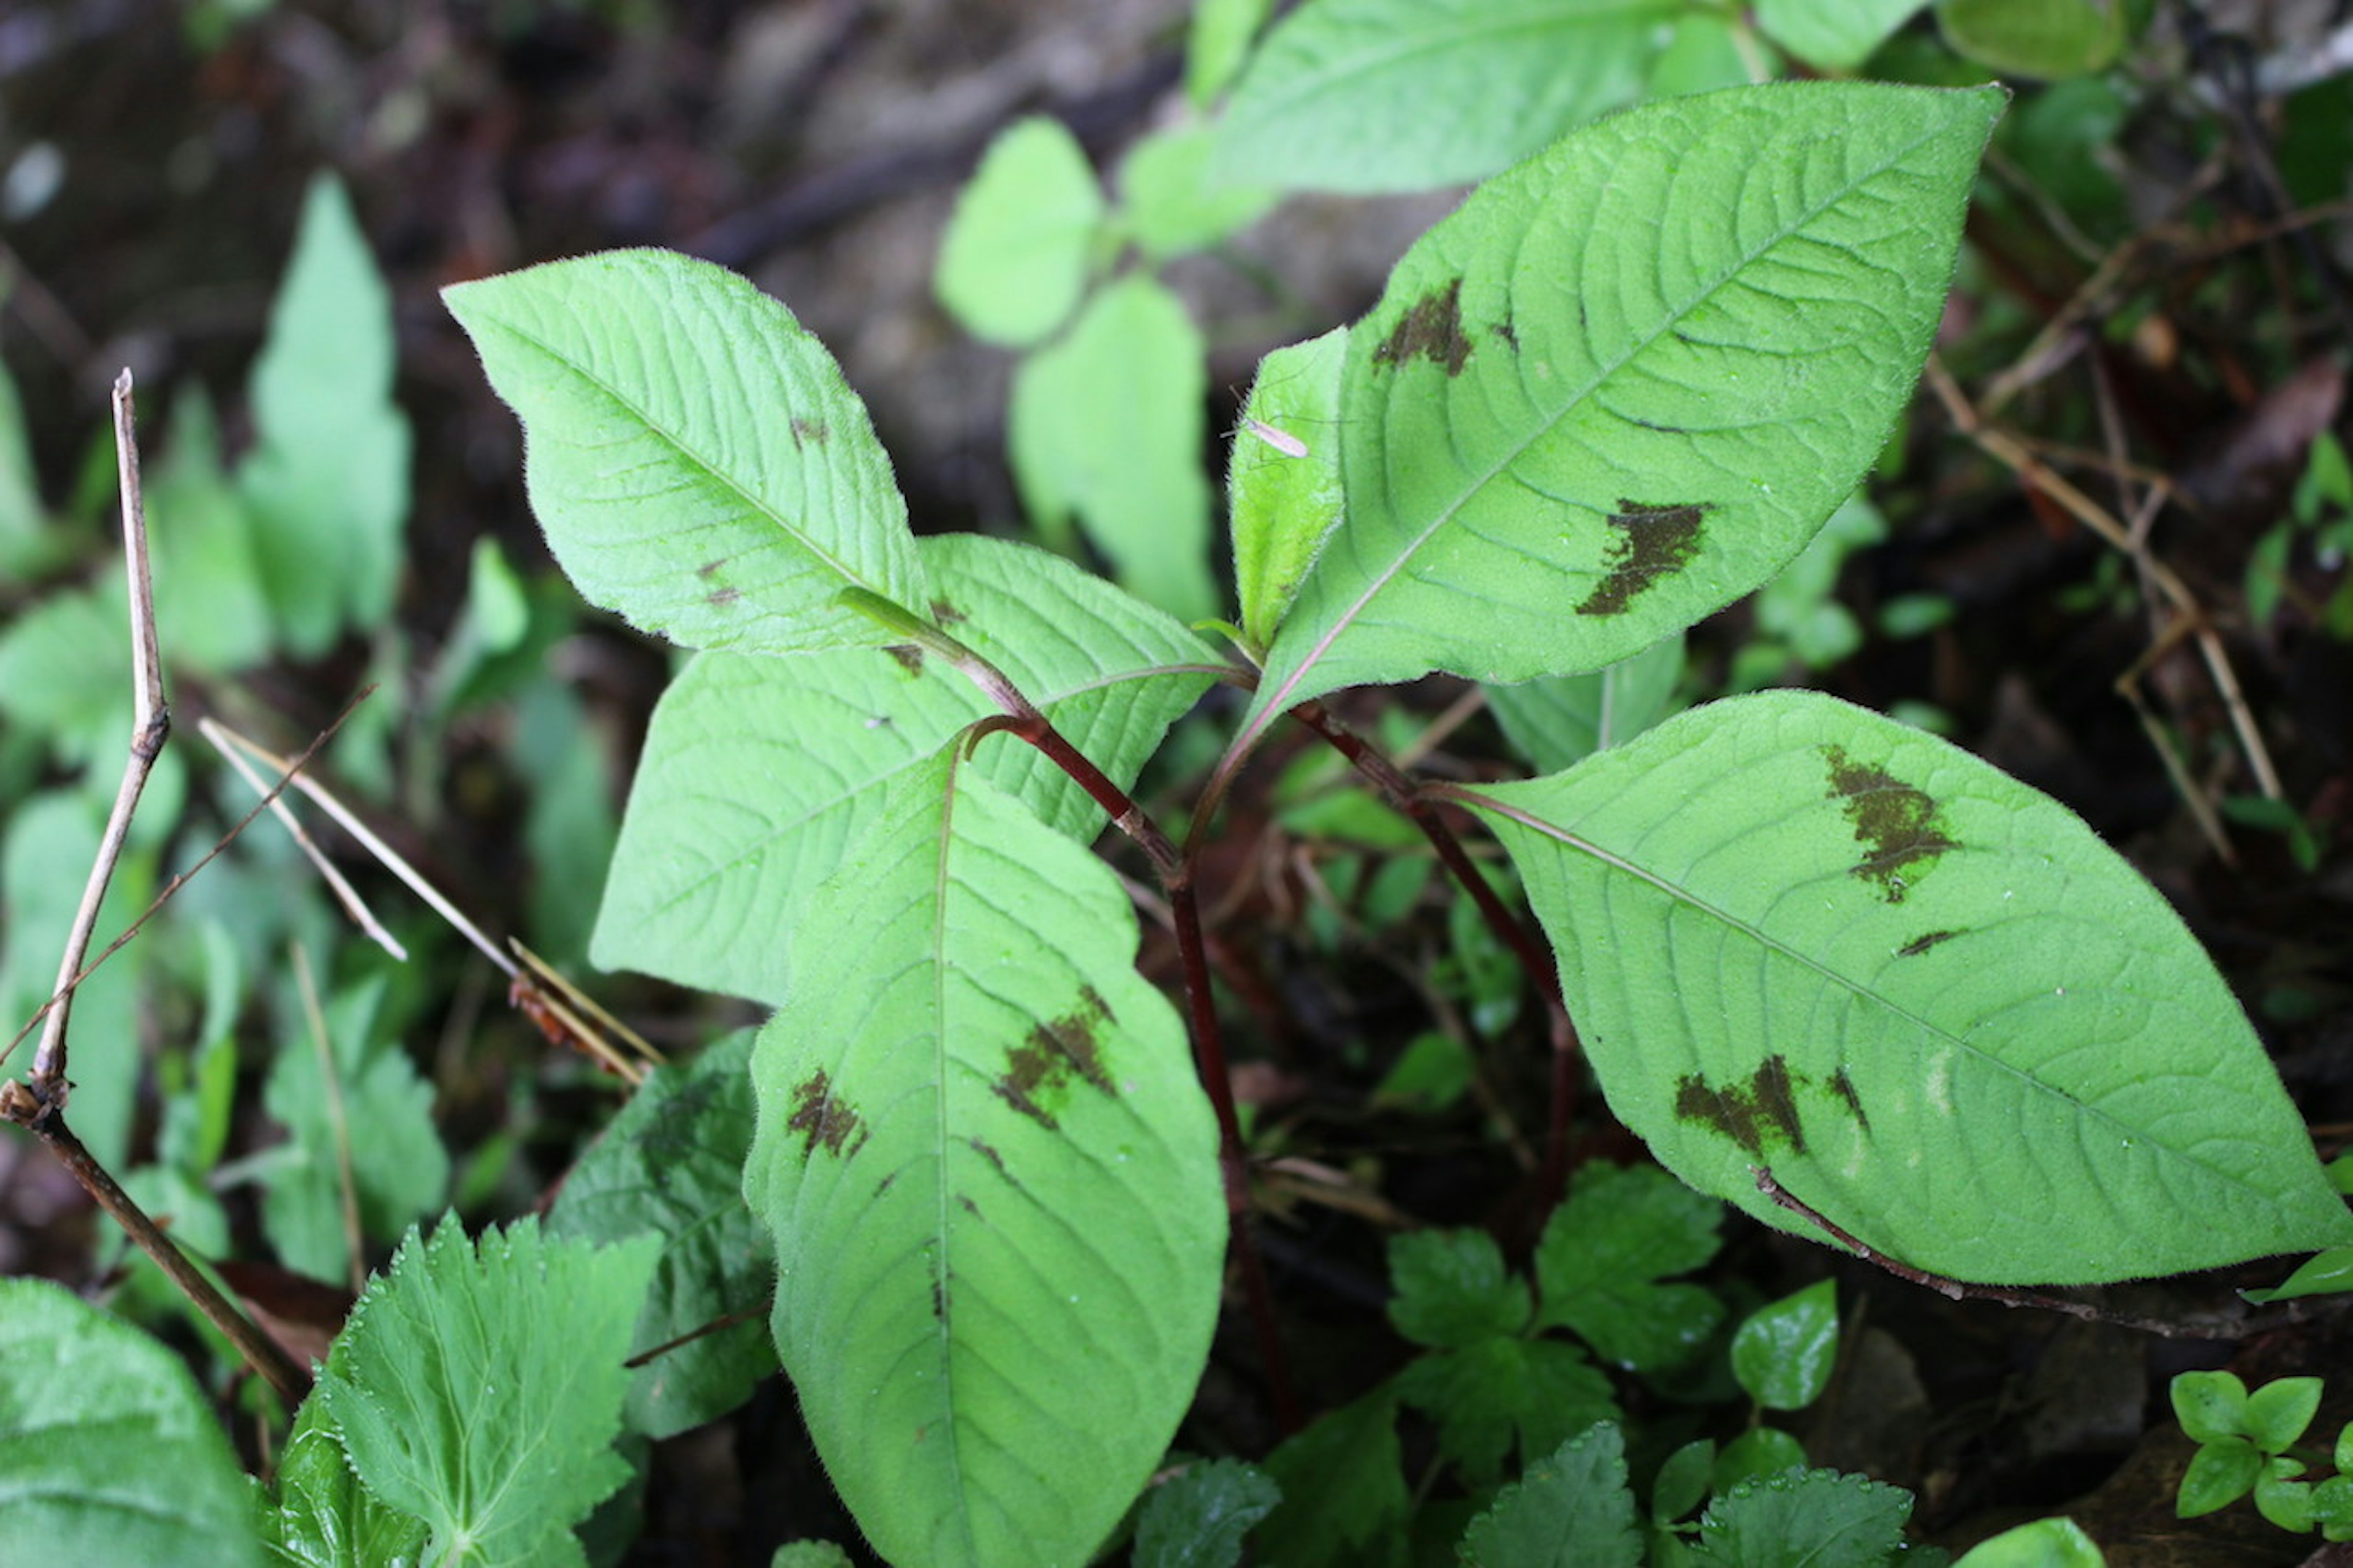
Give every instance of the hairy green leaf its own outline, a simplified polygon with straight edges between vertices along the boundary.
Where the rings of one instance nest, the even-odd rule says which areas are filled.
[[[1620,1431],[1615,1424],[1601,1423],[1563,1445],[1546,1459],[1528,1466],[1522,1482],[1506,1487],[1464,1537],[1460,1555],[1468,1568],[1637,1568],[1644,1560],[1643,1539],[1638,1531]]]
[[[1882,43],[1926,4],[1927,0],[1757,0],[1757,23],[1781,48],[1816,67],[1850,71],[1861,66]]]
[[[1714,1502],[1703,1517],[1693,1561],[1708,1568],[1881,1568],[1902,1545],[1904,1527],[1914,1503],[1910,1493],[1899,1488],[1828,1470],[1790,1472],[1745,1482]]]
[[[1531,1303],[1525,1282],[1507,1270],[1501,1250],[1492,1235],[1477,1230],[1409,1232],[1391,1237],[1387,1250],[1395,1295],[1388,1313],[1400,1333],[1419,1344],[1440,1347],[1463,1347],[1493,1336],[1516,1334],[1530,1321]]]
[[[1438,668],[1493,683],[1597,668],[1629,656],[1759,585],[1799,552],[1877,456],[1911,389],[1941,309],[1978,158],[2004,93],[1811,82],[1746,89],[1653,103],[1591,126],[1486,184],[1409,250],[1375,311],[1351,331],[1340,429],[1348,515],[1319,555],[1273,645],[1240,744],[1250,743],[1273,712],[1348,684],[1404,680]]]
[[[1128,898],[1106,866],[949,756],[902,779],[867,847],[808,907],[784,1005],[760,1037],[752,1069],[761,1116],[744,1192],[775,1235],[779,1266],[773,1332],[830,1477],[880,1553],[900,1564],[1084,1561],[1141,1489],[1194,1392],[1215,1317],[1225,1242],[1214,1125],[1172,1006],[1133,970],[1137,931]]]
[[[410,431],[392,395],[396,352],[391,300],[343,188],[323,174],[310,185],[289,271],[277,296],[249,388],[258,443],[237,476],[251,511],[254,552],[287,648],[301,657],[319,655],[345,627],[374,626],[388,616],[397,582],[409,489]]]
[[[2304,1128],[2227,985],[2164,900],[2071,812],[1938,739],[1816,693],[1777,692],[1709,704],[1557,776],[1486,789],[1479,805],[1514,858],[1558,953],[1565,994],[1612,1108],[1680,1177],[1786,1230],[1820,1233],[1760,1191],[1753,1172],[1767,1166],[1782,1189],[1871,1246],[1920,1268],[1966,1279],[2010,1283],[2105,1280],[2197,1268],[2353,1238],[2353,1222],[2321,1173]]]
[[[383,1502],[427,1522],[435,1562],[455,1568],[583,1561],[569,1530],[628,1478],[628,1467],[612,1449],[628,1375],[623,1364],[659,1245],[649,1236],[607,1247],[547,1239],[530,1217],[470,1243],[455,1219],[445,1219],[427,1240],[413,1228],[388,1268],[362,1295],[318,1386],[360,1479]]]
[[[1215,615],[1219,601],[1208,562],[1209,495],[1200,459],[1205,421],[1205,345],[1180,301],[1161,283],[1139,271],[1100,290],[1062,340],[1023,361],[1015,373],[1008,415],[1008,447],[1024,503],[1048,539],[1066,537],[1072,518],[1112,563],[1123,586],[1185,620]]]
[[[1488,688],[1488,701],[1508,742],[1540,772],[1555,772],[1631,738],[1662,719],[1669,710],[1684,664],[1684,639],[1678,634],[1640,653],[1598,670]]]
[[[315,1395],[306,1400],[278,1460],[274,1500],[261,1509],[262,1536],[277,1560],[314,1568],[377,1568],[417,1562],[427,1541],[424,1521],[387,1507],[370,1493],[353,1474],[341,1435],[327,1413],[327,1400]]]
[[[773,1349],[758,1316],[775,1274],[768,1236],[744,1203],[741,1174],[754,1135],[754,1105],[748,1068],[754,1032],[744,1029],[706,1048],[690,1062],[658,1068],[567,1177],[545,1221],[550,1237],[605,1243],[646,1234],[659,1238],[661,1252],[631,1340],[642,1351],[696,1335],[633,1372],[625,1408],[628,1426],[657,1440],[703,1424],[742,1405],[756,1383],[776,1370]],[[732,1314],[745,1320],[714,1331],[698,1332]]]
[[[786,660],[709,653],[693,660],[660,700],[634,782],[591,952],[599,965],[641,969],[691,985],[776,1002],[783,996],[786,960],[810,897],[879,818],[892,782],[922,766],[992,707],[962,674],[904,647],[826,652]],[[1071,563],[1028,547],[971,534],[924,539],[921,553],[937,588],[933,613],[950,633],[995,664],[1053,721],[1059,731],[1123,788],[1131,784],[1172,722],[1192,706],[1218,666],[1198,636]],[[1079,786],[1029,746],[999,740],[982,746],[975,764],[1061,833],[1092,837],[1104,815]]]
[[[1639,1371],[1670,1367],[1688,1360],[1721,1321],[1724,1308],[1715,1295],[1697,1285],[1660,1283],[1668,1277],[1700,1268],[1715,1254],[1722,1205],[1649,1165],[1625,1168],[1597,1162],[1577,1170],[1568,1197],[1552,1215],[1538,1244],[1535,1263],[1543,1300],[1539,1326],[1567,1326],[1605,1359]]]
[[[1498,1481],[1515,1442],[1523,1458],[1546,1454],[1597,1421],[1616,1420],[1620,1415],[1609,1381],[1576,1347],[1559,1340],[1495,1337],[1459,1349],[1431,1351],[1410,1364],[1393,1382],[1400,1398],[1429,1415],[1438,1424],[1440,1454],[1461,1467],[1466,1479],[1475,1485]]]
[[[243,1474],[202,1393],[179,1357],[143,1332],[90,1307],[58,1286],[38,1279],[0,1279],[0,1561],[98,1568],[149,1568],[160,1563],[195,1563],[241,1568],[262,1562]]]
[[[1231,1568],[1240,1561],[1243,1537],[1280,1501],[1281,1491],[1272,1479],[1255,1467],[1232,1460],[1195,1463],[1152,1490],[1139,1516],[1134,1560],[1136,1568]]]
[[[491,384],[522,420],[530,500],[558,561],[585,597],[681,646],[779,653],[888,643],[892,635],[839,598],[855,588],[913,611],[928,598],[902,498],[865,410],[827,351],[777,302],[723,268],[666,252],[640,248],[582,257],[445,289],[442,299],[473,341]]]
[[[1068,318],[1084,291],[1105,206],[1093,169],[1075,137],[1059,121],[1033,115],[999,132],[960,195],[944,240],[933,282],[940,301],[969,332],[987,342],[1018,349],[1039,343]]]
[[[1304,574],[1344,513],[1337,437],[1341,377],[1349,332],[1342,326],[1307,342],[1274,350],[1263,358],[1242,409],[1243,423],[1233,437],[1227,485],[1237,592],[1245,642],[1261,653],[1274,637]]]
[[[1264,41],[1235,89],[1224,120],[1218,166],[1223,174],[1300,189],[1369,192],[1417,189],[1482,178],[1554,140],[1572,126],[1635,99],[1677,0],[1316,0],[1293,11]]]

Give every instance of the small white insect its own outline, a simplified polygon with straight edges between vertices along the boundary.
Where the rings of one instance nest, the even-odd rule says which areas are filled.
[[[1287,457],[1296,458],[1307,456],[1306,445],[1294,437],[1254,417],[1244,416],[1242,421],[1243,429]]]

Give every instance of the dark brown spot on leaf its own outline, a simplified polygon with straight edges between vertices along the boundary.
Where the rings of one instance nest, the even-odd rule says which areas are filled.
[[[1662,577],[1679,571],[1688,563],[1699,544],[1704,516],[1714,509],[1714,503],[1651,504],[1620,498],[1618,511],[1608,514],[1608,521],[1617,531],[1609,548],[1608,575],[1576,608],[1581,615],[1600,616],[1622,614],[1636,597]]]
[[[967,1140],[969,1146],[993,1166],[1000,1176],[1011,1183],[1012,1178],[1000,1152],[987,1141],[976,1137]]]
[[[1471,354],[1472,346],[1463,332],[1460,307],[1461,279],[1456,278],[1442,289],[1431,290],[1411,307],[1374,353],[1374,363],[1401,366],[1419,354],[1441,366],[1450,376],[1461,374]]]
[[[726,563],[725,558],[721,558],[705,563],[697,569],[697,576],[708,579]]]
[[[934,1317],[944,1323],[947,1318],[948,1300],[945,1281],[935,1276],[932,1287],[932,1299]]]
[[[829,440],[829,427],[824,421],[795,416],[790,421],[790,428],[797,446],[808,445],[823,446]]]
[[[980,1217],[980,1212],[975,1200],[967,1194],[959,1194],[957,1201],[963,1209],[976,1218]]]
[[[1865,853],[1850,874],[1875,882],[1890,905],[1902,902],[1912,883],[1945,852],[1959,847],[1944,830],[1940,806],[1930,795],[1879,769],[1853,762],[1841,747],[1830,746],[1823,749],[1830,766],[1830,798],[1839,800]]]
[[[1916,956],[1943,942],[1951,940],[1961,933],[1954,931],[1939,930],[1926,932],[1914,939],[1896,950],[1897,956]]]
[[[1515,353],[1519,348],[1519,342],[1514,321],[1508,315],[1490,326],[1490,332]]]
[[[1080,1004],[1067,1014],[1032,1027],[1022,1045],[1009,1053],[1006,1073],[992,1085],[993,1091],[1021,1113],[1052,1131],[1060,1126],[1057,1113],[1074,1077],[1107,1094],[1114,1092],[1113,1082],[1101,1062],[1100,1027],[1110,1016],[1107,1005],[1092,987],[1082,986]]]
[[[968,619],[966,615],[957,610],[950,602],[944,598],[934,598],[930,606],[934,620],[940,626],[946,626],[961,624]]]
[[[920,647],[911,644],[896,644],[887,646],[884,650],[910,676],[919,675],[923,672],[923,654]]]
[[[1761,1155],[1767,1137],[1777,1138],[1798,1155],[1806,1152],[1806,1140],[1793,1098],[1793,1080],[1785,1058],[1778,1053],[1766,1058],[1746,1084],[1712,1087],[1695,1073],[1678,1079],[1675,1111],[1679,1119],[1715,1127],[1752,1156]]]
[[[719,607],[733,604],[742,597],[741,590],[733,586],[725,586],[718,589],[707,595],[707,603],[715,607]]]
[[[1859,1095],[1847,1071],[1842,1068],[1833,1073],[1828,1086],[1852,1110],[1857,1122],[1865,1132],[1869,1131],[1868,1118],[1860,1100]]]
[[[805,1157],[813,1155],[819,1143],[835,1155],[854,1154],[869,1136],[860,1118],[848,1103],[834,1097],[828,1075],[820,1069],[792,1090],[793,1109],[787,1118],[786,1130],[803,1137]]]

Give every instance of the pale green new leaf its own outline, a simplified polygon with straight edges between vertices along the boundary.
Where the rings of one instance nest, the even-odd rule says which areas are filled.
[[[809,898],[879,817],[892,784],[995,710],[964,675],[907,647],[833,651],[786,660],[708,653],[691,663],[659,705],[634,782],[591,953],[600,966],[642,969],[688,984],[775,1002],[783,996],[786,961]],[[971,534],[924,539],[921,552],[938,591],[933,610],[947,631],[1000,668],[1073,744],[1123,787],[1131,784],[1171,723],[1192,706],[1218,667],[1198,636],[1071,563],[1032,548]],[[974,764],[1060,831],[1085,838],[1104,826],[1103,810],[1031,746],[995,738],[979,747]]]
[[[427,1522],[434,1561],[449,1568],[584,1563],[570,1529],[628,1477],[628,1465],[613,1451],[628,1373],[623,1364],[659,1245],[650,1236],[607,1247],[546,1239],[529,1217],[470,1243],[454,1219],[445,1219],[427,1240],[412,1229],[387,1269],[362,1295],[318,1386],[361,1481],[385,1504]]]
[[[1978,1544],[1957,1560],[1953,1568],[2104,1568],[2105,1559],[2097,1544],[2070,1518],[2047,1518],[2011,1529]]]
[[[1938,0],[1935,14],[1946,41],[1957,53],[1995,70],[2048,79],[2076,77],[2104,68],[2116,58],[2132,36],[2136,16],[2147,8],[2123,0]]]
[[[1117,181],[1125,228],[1147,258],[1162,259],[1207,249],[1250,226],[1279,202],[1279,194],[1270,187],[1211,181],[1208,171],[1216,135],[1211,125],[1194,123],[1156,130],[1133,145],[1120,169]]]
[[[245,1482],[236,1457],[183,1360],[142,1331],[98,1310],[46,1279],[0,1279],[0,1561],[91,1568],[152,1568],[155,1563],[200,1562],[224,1568],[252,1568],[263,1562]]]
[[[681,646],[776,653],[888,643],[892,635],[837,597],[850,587],[918,611],[927,595],[900,492],[865,409],[826,350],[777,302],[726,269],[668,252],[638,248],[558,261],[444,289],[443,300],[473,341],[491,384],[523,422],[529,496],[553,552],[583,596]]]
[[[1212,1119],[1173,1007],[1133,970],[1137,929],[1127,896],[1107,867],[987,783],[944,758],[902,783],[867,849],[810,905],[786,1003],[761,1036],[752,1068],[761,1116],[744,1192],[775,1235],[779,1263],[774,1334],[828,1474],[880,1554],[903,1566],[1086,1561],[1145,1484],[1194,1392],[1216,1315],[1226,1233]]]
[[[1187,37],[1185,84],[1187,100],[1197,108],[1206,108],[1222,93],[1244,63],[1251,43],[1271,10],[1271,0],[1196,0]]]
[[[943,242],[934,279],[934,289],[942,304],[976,338],[1008,347],[1028,347],[1041,342],[1068,318],[1084,291],[1105,206],[1095,174],[1077,139],[1057,120],[1032,116],[1011,125],[996,136],[961,195]]]
[[[1408,251],[1374,312],[1351,331],[1340,432],[1348,513],[1310,571],[1271,649],[1243,743],[1276,711],[1345,685],[1404,680],[1438,668],[1493,683],[1597,668],[1632,654],[1760,584],[1800,550],[1878,454],[1911,389],[1942,306],[1978,154],[2005,96],[1998,88],[1948,91],[1860,83],[1805,83],[1744,89],[1652,103],[1588,128],[1485,185]]]
[[[1810,1224],[1759,1192],[1753,1170],[1767,1166],[1786,1191],[1871,1246],[1923,1269],[1988,1283],[2087,1282],[2176,1272],[2353,1240],[2349,1220],[2243,1014],[2211,962],[2157,892],[2066,809],[1947,742],[1817,693],[1777,692],[1709,704],[1556,776],[1484,789],[1477,807],[1502,837],[1556,945],[1566,997],[1613,1110],[1683,1179],[1783,1228],[1810,1234]]]
[[[1227,484],[1238,600],[1247,645],[1261,653],[1272,641],[1304,575],[1345,511],[1338,439],[1340,381],[1349,331],[1342,326],[1304,342],[1273,350],[1263,358],[1242,410],[1243,423],[1234,435]]]
[[[744,1202],[741,1175],[754,1133],[754,1110],[748,1068],[754,1032],[743,1029],[705,1049],[690,1062],[657,1068],[567,1177],[545,1221],[550,1237],[609,1242],[646,1234],[660,1238],[661,1253],[632,1338],[639,1348],[671,1344],[730,1315],[749,1314],[746,1321],[687,1340],[632,1373],[626,1416],[630,1427],[658,1440],[703,1424],[736,1407],[776,1364],[756,1310],[775,1279],[768,1237]]]
[[[276,1559],[313,1568],[378,1568],[418,1562],[428,1531],[422,1521],[387,1507],[367,1491],[353,1473],[340,1434],[327,1412],[327,1400],[315,1395],[306,1400],[278,1461],[274,1500],[262,1506],[260,1523],[264,1539]]]
[[[309,188],[290,265],[272,308],[268,334],[252,373],[249,396],[259,441],[237,477],[251,512],[253,552],[287,648],[300,656],[316,656],[346,626],[374,626],[388,616],[396,586],[409,494],[410,429],[393,397],[396,346],[390,294],[341,184],[323,174]]]
[[[1595,752],[1630,740],[1666,715],[1684,665],[1685,641],[1679,634],[1601,669],[1577,675],[1544,677],[1525,683],[1490,687],[1486,694],[1489,705],[1511,746],[1540,772],[1559,771]]]
[[[1200,461],[1205,423],[1205,345],[1182,304],[1163,284],[1141,272],[1130,274],[1097,293],[1062,340],[1024,360],[1015,373],[1008,412],[1008,450],[1025,505],[1047,538],[1067,537],[1073,518],[1129,590],[1188,622],[1216,614],[1219,597],[1208,567],[1209,491]]]
[[[177,667],[224,675],[258,662],[270,652],[272,618],[248,505],[224,471],[212,408],[199,383],[182,390],[175,399],[161,461],[149,467],[145,481],[145,502],[153,516],[171,521],[150,532],[158,636]]]
[[[1624,1437],[1617,1426],[1604,1422],[1568,1441],[1545,1459],[1529,1465],[1521,1482],[1505,1488],[1467,1531],[1459,1556],[1469,1568],[1636,1568],[1645,1559],[1624,1457]]]
[[[1637,98],[1665,26],[1682,7],[1677,0],[1310,0],[1277,26],[1252,58],[1227,106],[1218,164],[1221,175],[1292,188],[1364,192],[1411,190],[1472,180],[1491,174],[1588,120]]]
[[[1818,68],[1850,71],[1861,66],[1889,36],[1926,5],[1926,0],[1757,0],[1757,23],[1773,41],[1792,55]]]

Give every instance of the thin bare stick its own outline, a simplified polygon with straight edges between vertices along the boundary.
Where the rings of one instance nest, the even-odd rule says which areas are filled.
[[[350,1126],[341,1077],[306,948],[298,941],[289,943],[301,999],[322,1078],[338,1170],[338,1185],[346,1246],[347,1279],[355,1296],[365,1289],[365,1275],[363,1266],[364,1237],[358,1207]]]
[[[124,844],[138,801],[170,731],[169,711],[164,699],[134,422],[132,374],[126,367],[114,384],[112,401],[126,559],[134,701],[132,734],[124,773],[66,944],[58,973],[58,996],[45,1022],[30,1077],[31,1092],[49,1105],[62,1109],[70,1088],[67,1077],[67,1032],[75,980],[82,966],[109,882]]]
[[[222,728],[208,718],[199,719],[199,731],[257,793],[265,793],[268,808],[285,827],[361,932],[398,961],[406,962],[408,954],[403,944],[381,923],[361,896],[326,856],[277,792],[269,791],[260,773],[243,754],[224,742]]]

